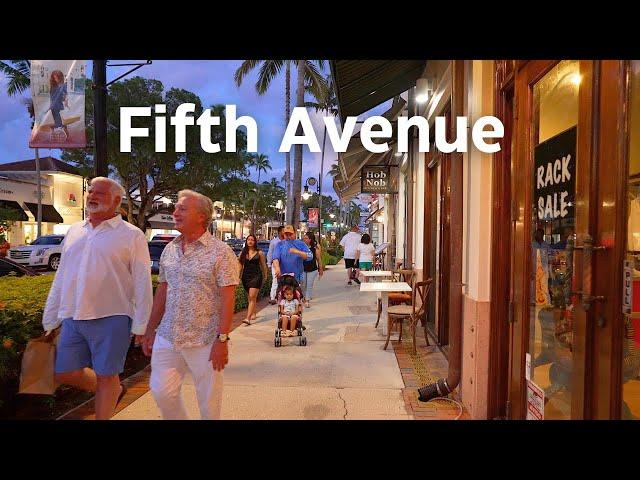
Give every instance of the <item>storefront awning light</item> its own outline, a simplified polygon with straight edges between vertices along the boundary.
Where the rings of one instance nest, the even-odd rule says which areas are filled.
[[[416,81],[416,96],[415,98],[416,102],[422,104],[427,102],[433,89],[431,80],[426,78],[418,78]]]

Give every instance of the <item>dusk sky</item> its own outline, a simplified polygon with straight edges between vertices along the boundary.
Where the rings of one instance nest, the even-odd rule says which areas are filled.
[[[206,107],[216,104],[237,104],[238,115],[249,115],[255,119],[258,127],[258,152],[268,156],[274,170],[262,174],[261,181],[274,177],[280,182],[285,170],[285,154],[277,152],[284,133],[285,69],[273,82],[268,92],[261,97],[255,90],[257,70],[246,76],[241,88],[236,86],[233,77],[242,60],[156,60],[150,65],[144,66],[126,78],[131,78],[136,75],[159,80],[163,83],[165,90],[175,87],[191,91],[198,95]],[[6,92],[6,79],[0,73],[0,163],[4,163],[33,158],[33,150],[28,147],[30,120],[22,100],[30,95],[30,91],[15,97],[9,97]],[[303,184],[308,177],[319,177],[321,153],[311,153],[305,146],[303,160]],[[323,193],[335,196],[330,176],[326,175],[338,156],[327,141],[325,154],[324,169]],[[322,144],[323,132],[322,116],[311,109],[310,115],[319,143]],[[108,81],[126,72],[130,67],[107,67]],[[41,150],[41,156],[60,158],[60,150]],[[292,106],[295,105],[295,69],[292,67],[292,86],[291,90]],[[367,114],[380,114],[388,108],[386,102]],[[110,63],[131,63],[131,61],[110,60]],[[88,61],[88,75],[90,78],[92,61]],[[252,178],[256,181],[257,175],[252,171]],[[291,155],[293,173],[293,148]],[[325,73],[330,72],[327,64]]]

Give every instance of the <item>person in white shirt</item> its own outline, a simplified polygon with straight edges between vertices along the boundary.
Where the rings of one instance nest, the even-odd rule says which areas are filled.
[[[272,263],[273,259],[273,255],[275,251],[276,247],[280,241],[284,240],[284,234],[283,232],[284,226],[280,225],[277,230],[277,236],[270,241],[267,257],[267,266],[271,269],[272,273],[272,284],[270,292],[270,304],[273,305],[277,304],[276,297],[278,283],[276,277],[276,273],[275,268]]]
[[[43,312],[43,326],[47,334],[61,325],[55,359],[55,378],[57,383],[68,384],[80,389],[95,392],[95,419],[110,419],[116,406],[126,390],[120,383],[119,376],[123,369],[133,333],[138,344],[145,332],[152,305],[152,291],[149,250],[144,233],[135,226],[123,221],[118,211],[125,191],[122,186],[113,180],[103,177],[96,177],[91,181],[87,198],[88,219],[72,225],[64,238],[60,263]]]
[[[348,281],[347,285],[352,285],[352,280],[359,284],[361,284],[357,277],[359,270],[358,271],[359,266],[356,260],[356,252],[361,240],[361,236],[357,225],[354,225],[349,233],[348,233],[341,239],[340,244],[344,249],[345,268],[347,269]]]
[[[356,255],[356,261],[358,262],[360,270],[368,271],[372,269],[373,263],[373,259],[375,255],[375,247],[371,243],[371,239],[369,234],[365,233],[361,238],[361,242],[357,248]]]

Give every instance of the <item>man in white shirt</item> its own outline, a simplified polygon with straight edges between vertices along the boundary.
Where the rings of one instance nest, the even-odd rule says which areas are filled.
[[[125,392],[118,375],[123,371],[132,333],[136,335],[137,343],[145,332],[152,304],[152,292],[149,251],[145,235],[135,226],[123,221],[118,211],[125,191],[122,186],[113,180],[103,177],[96,177],[91,181],[87,198],[88,219],[71,225],[63,243],[61,261],[48,297],[43,315],[43,327],[48,333],[62,324],[56,352],[55,381],[95,393],[96,419],[109,419],[113,414],[117,403]]]
[[[223,370],[228,361],[228,342],[234,310],[236,287],[239,283],[239,266],[235,255],[228,245],[212,236],[208,230],[213,214],[213,203],[208,197],[188,189],[178,192],[178,200],[174,213],[175,227],[182,234],[166,246],[160,258],[159,284],[154,298],[152,312],[143,343],[144,354],[151,355],[151,368],[150,389],[164,419],[189,419],[181,395],[181,389],[186,373],[190,372],[194,382],[201,419],[220,419],[223,382]]]
[[[356,259],[356,252],[361,240],[361,235],[358,226],[354,225],[349,233],[348,233],[341,239],[340,244],[344,249],[345,268],[347,269],[348,281],[348,285],[352,285],[352,280],[359,284],[361,283],[357,277],[358,275],[358,263]]]
[[[276,299],[277,287],[278,285],[275,272],[275,268],[272,263],[273,259],[273,255],[275,251],[276,247],[280,241],[284,240],[284,234],[283,232],[284,226],[279,226],[277,232],[277,237],[271,240],[267,256],[267,264],[270,269],[271,267],[272,275],[272,285],[270,293],[270,304],[273,305],[277,304]]]

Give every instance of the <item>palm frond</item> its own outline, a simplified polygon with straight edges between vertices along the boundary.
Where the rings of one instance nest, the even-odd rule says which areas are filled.
[[[270,85],[272,80],[276,77],[286,62],[283,60],[265,60],[261,66],[257,82],[256,83],[256,90],[258,94],[263,95],[268,89]]]
[[[0,60],[0,71],[8,78],[7,87],[7,95],[12,96],[22,93],[30,87],[30,60],[13,60],[10,64]]]
[[[241,65],[236,71],[234,75],[235,84],[239,87],[244,79],[244,78],[248,73],[259,65],[263,60],[245,60]]]

